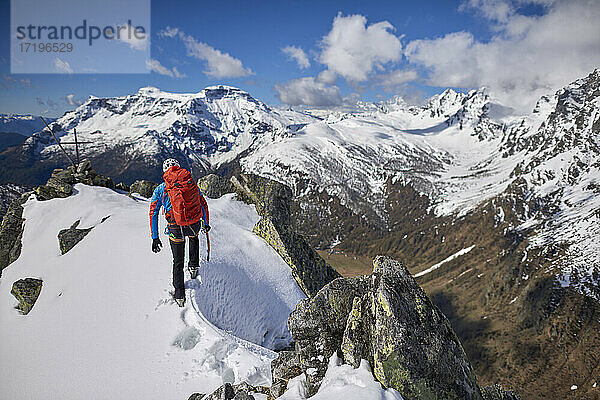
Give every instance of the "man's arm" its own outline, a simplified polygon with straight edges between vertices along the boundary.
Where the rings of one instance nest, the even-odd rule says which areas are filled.
[[[150,226],[152,239],[155,239],[159,237],[158,224],[158,219],[160,208],[162,207],[162,203],[163,191],[160,184],[154,191],[152,196],[149,214],[150,220]]]

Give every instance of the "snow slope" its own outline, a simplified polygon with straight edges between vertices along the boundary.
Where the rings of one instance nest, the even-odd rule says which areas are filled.
[[[0,283],[0,377],[2,398],[21,399],[44,398],[77,399],[137,398],[152,399],[184,399],[194,392],[210,392],[226,381],[268,385],[270,381],[270,362],[276,355],[271,349],[287,344],[291,340],[286,324],[289,313],[304,296],[292,277],[289,268],[265,242],[250,231],[259,218],[253,207],[236,201],[229,195],[210,201],[212,251],[210,263],[201,265],[199,280],[186,280],[186,308],[178,308],[170,298],[171,258],[167,237],[163,236],[163,242],[167,247],[157,254],[151,253],[148,223],[148,200],[140,198],[134,199],[107,189],[77,184],[74,196],[42,202],[32,199],[26,203],[24,213],[25,223],[22,254],[19,259],[4,270]],[[16,301],[10,292],[13,281],[28,277],[44,279],[41,294],[30,314],[23,316],[15,310]],[[60,255],[56,234],[81,218],[80,228],[95,227],[92,231],[66,255]]]

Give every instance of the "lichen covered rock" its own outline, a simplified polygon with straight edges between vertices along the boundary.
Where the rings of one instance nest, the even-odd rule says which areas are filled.
[[[66,253],[70,250],[86,236],[93,228],[81,229],[76,228],[80,224],[80,219],[73,224],[70,228],[61,230],[58,235],[59,246],[62,254]]]
[[[252,393],[268,394],[268,388],[259,386],[254,386],[250,385],[245,382],[235,385],[226,383],[220,387],[211,394],[207,396],[198,393],[191,396],[190,399],[199,400],[254,400],[255,398]]]
[[[314,296],[326,284],[339,277],[339,273],[324,261],[319,255],[308,243],[303,236],[296,233],[293,229],[289,209],[291,190],[286,186],[272,180],[254,175],[241,174],[239,178],[233,177],[231,181],[238,193],[256,205],[256,209],[261,218],[253,228],[253,232],[264,239],[267,243],[272,246],[290,267],[294,278],[307,296]]]
[[[33,278],[27,278],[16,281],[13,284],[11,292],[19,302],[17,308],[25,315],[29,313],[33,307],[38,298],[42,288],[42,280]]]
[[[516,393],[510,390],[503,389],[501,385],[497,384],[488,386],[482,388],[482,395],[484,400],[521,400],[521,397]]]
[[[278,366],[285,364],[287,372],[302,370],[306,375],[306,387],[308,397],[317,392],[327,368],[327,361],[336,352],[341,355],[345,363],[358,367],[361,359],[366,359],[373,367],[374,376],[384,387],[397,389],[405,399],[481,399],[481,393],[476,383],[475,375],[460,343],[446,318],[430,300],[401,263],[385,257],[376,257],[373,273],[369,276],[336,279],[321,289],[314,297],[303,300],[289,317],[288,325],[294,341],[297,358],[285,354],[286,359],[298,360],[295,364],[275,360],[272,365],[273,376],[278,378],[284,374]],[[281,395],[272,391],[274,397]],[[287,380],[294,374],[288,373]]]
[[[152,197],[154,190],[159,185],[151,181],[143,180],[138,180],[133,183],[130,187],[130,193],[137,193],[144,197],[148,198]]]
[[[217,175],[213,174],[210,174],[203,177],[198,180],[198,185],[200,189],[204,196],[214,199],[219,198],[225,194],[234,192],[233,184],[229,181]]]
[[[17,259],[19,257],[21,250],[21,243],[23,219],[22,217],[23,211],[22,205],[29,197],[32,192],[29,192],[22,195],[19,199],[13,200],[2,220],[2,224],[0,226],[0,275],[2,270]]]

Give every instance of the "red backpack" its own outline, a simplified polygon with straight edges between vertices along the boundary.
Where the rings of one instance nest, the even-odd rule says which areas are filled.
[[[199,190],[193,180],[190,172],[185,169],[176,166],[172,166],[164,173],[163,177],[166,184],[166,188],[172,208],[171,214],[177,224],[181,226],[190,225],[196,223],[202,218],[203,214],[202,208],[200,202]]]

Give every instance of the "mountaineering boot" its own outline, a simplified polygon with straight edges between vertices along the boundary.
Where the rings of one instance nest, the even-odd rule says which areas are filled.
[[[184,307],[185,303],[185,298],[176,298],[175,300],[179,307]]]
[[[188,266],[188,269],[190,273],[191,279],[196,279],[198,274],[198,267],[190,266]]]

